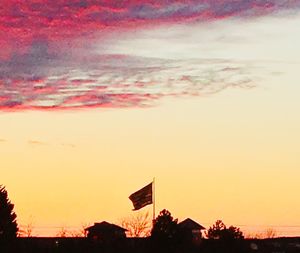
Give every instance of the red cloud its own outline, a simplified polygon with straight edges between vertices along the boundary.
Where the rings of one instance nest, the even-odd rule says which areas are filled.
[[[15,0],[2,0],[0,10],[0,110],[49,109],[63,109],[89,107],[114,107],[145,106],[150,105],[160,97],[175,95],[191,95],[212,92],[231,86],[242,85],[248,85],[252,82],[248,77],[242,76],[236,81],[232,81],[226,72],[230,72],[238,77],[239,73],[229,62],[222,66],[227,71],[220,71],[219,65],[215,72],[221,73],[222,86],[217,86],[207,80],[204,86],[202,81],[194,76],[189,76],[183,66],[180,76],[177,72],[171,74],[175,76],[162,76],[164,63],[156,62],[155,67],[151,66],[143,59],[131,59],[125,56],[93,57],[90,52],[83,51],[97,38],[97,42],[115,30],[141,29],[145,26],[190,21],[219,19],[231,16],[257,16],[283,9],[299,8],[299,1],[293,0],[281,2],[276,0],[237,0],[127,0],[122,1],[100,0],[35,0],[31,1]],[[140,80],[141,75],[147,76],[148,81]],[[198,76],[203,75],[200,69]]]
[[[60,62],[56,62],[57,67],[46,68],[52,75],[45,72],[35,65],[26,68],[26,71],[36,72],[42,75],[34,78],[21,70],[9,78],[3,78],[0,84],[0,110],[53,110],[100,107],[145,107],[153,105],[158,99],[168,96],[190,96],[213,93],[229,87],[252,87],[253,85],[243,64],[234,62],[214,60],[187,61],[167,60],[172,67],[166,66],[165,60],[153,59],[146,59],[137,57],[113,56],[102,56],[102,58],[90,56],[89,60],[85,64],[84,68],[80,65],[74,67],[71,71]],[[74,79],[74,73],[81,76]],[[209,68],[210,75],[206,75]],[[63,72],[63,77],[59,74]]]
[[[37,0],[33,1],[13,0],[5,0],[1,2],[0,13],[0,44],[2,49],[0,55],[3,59],[7,58],[17,50],[20,53],[25,53],[30,46],[31,42],[37,38],[45,38],[49,41],[62,42],[70,43],[74,38],[83,37],[92,37],[95,33],[104,35],[111,32],[111,29],[118,29],[132,26],[136,29],[139,25],[146,24],[159,24],[165,22],[176,22],[194,19],[203,20],[217,19],[230,16],[247,15],[260,15],[282,9],[299,7],[299,1],[295,0],[287,1],[283,4],[276,0],[255,0],[251,1],[247,0],[240,0],[236,1],[228,0],[188,0],[175,0],[171,1],[163,0],[129,0],[125,1],[87,0],[58,0],[54,1],[50,0]]]

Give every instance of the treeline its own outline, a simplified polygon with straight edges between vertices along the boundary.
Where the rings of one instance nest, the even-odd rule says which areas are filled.
[[[300,238],[286,239],[255,240],[245,239],[241,230],[237,227],[231,226],[227,227],[220,219],[216,223],[208,229],[204,236],[197,229],[198,234],[195,241],[195,231],[186,229],[180,226],[178,219],[174,219],[169,211],[165,209],[161,211],[157,217],[153,220],[152,229],[147,233],[141,233],[141,228],[147,228],[147,223],[143,218],[139,230],[139,234],[147,235],[147,237],[141,238],[134,237],[111,240],[93,240],[93,238],[75,237],[64,238],[62,237],[50,238],[28,237],[26,238],[18,237],[18,228],[14,206],[9,199],[5,187],[0,185],[0,252],[7,253],[101,253],[169,253],[239,253],[262,252],[268,253],[281,251],[287,253],[300,252]]]

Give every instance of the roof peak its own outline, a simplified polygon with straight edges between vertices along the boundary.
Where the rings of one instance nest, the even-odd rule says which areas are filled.
[[[95,222],[94,225],[87,228],[84,230],[97,229],[113,229],[126,231],[128,230],[124,228],[114,224],[110,223],[106,221],[101,221],[103,222]]]
[[[186,218],[185,220],[181,221],[178,225],[183,228],[192,229],[204,230],[206,228],[204,227],[195,221],[190,218]]]

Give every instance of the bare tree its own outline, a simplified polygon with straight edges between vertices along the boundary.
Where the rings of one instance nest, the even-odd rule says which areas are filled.
[[[86,223],[82,223],[81,226],[80,232],[82,236],[83,237],[87,237],[87,230],[84,230],[87,228],[92,225],[91,224],[90,222],[84,222]]]
[[[274,238],[278,235],[276,230],[272,228],[267,228],[267,229],[261,232],[253,233],[247,235],[246,238],[251,239],[267,239]]]
[[[33,236],[34,224],[32,217],[31,216],[29,222],[25,225],[21,226],[21,229],[19,231],[19,236],[24,237],[31,237]]]
[[[60,228],[58,232],[57,231],[56,236],[61,237],[86,237],[87,235],[87,231],[84,229],[90,226],[90,223],[82,223],[80,228],[78,229],[73,229],[73,230],[65,228],[64,226]]]
[[[254,232],[250,233],[247,233],[245,236],[246,239],[263,239],[264,238],[262,233]]]
[[[87,231],[85,229],[90,226],[90,223],[82,223],[80,229],[75,230],[71,231],[68,232],[68,235],[72,237],[86,237],[87,235]]]
[[[81,231],[82,230],[73,230],[68,232],[67,233],[69,237],[84,237]]]
[[[144,213],[140,212],[135,215],[132,215],[128,217],[121,219],[120,224],[123,228],[127,229],[127,233],[129,237],[145,237],[150,235],[151,223],[151,219],[148,212]]]
[[[278,235],[277,234],[276,230],[272,228],[268,228],[267,230],[266,228],[264,235],[265,233],[265,238],[274,238]]]
[[[25,235],[28,237],[32,237],[33,235],[34,225],[34,221],[32,216],[30,216],[29,221],[26,225],[24,229]]]
[[[57,237],[67,237],[69,235],[69,231],[64,227],[62,226],[56,234]]]

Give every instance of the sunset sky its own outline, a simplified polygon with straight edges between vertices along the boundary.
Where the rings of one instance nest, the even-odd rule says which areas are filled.
[[[300,130],[300,77],[300,2],[296,0],[156,0],[81,0],[33,1],[3,0],[0,9],[0,183],[6,186],[11,200],[14,204],[20,227],[33,222],[33,235],[55,235],[61,226],[73,231],[85,224],[104,220],[117,223],[122,218],[134,214],[128,196],[156,178],[156,210],[167,209],[180,220],[189,217],[208,227],[221,218],[225,224],[239,226],[247,233],[260,232],[272,227],[281,235],[300,235]],[[151,205],[142,210],[152,212]]]

